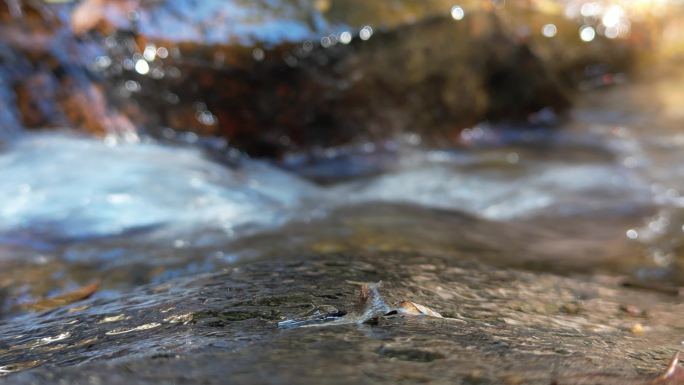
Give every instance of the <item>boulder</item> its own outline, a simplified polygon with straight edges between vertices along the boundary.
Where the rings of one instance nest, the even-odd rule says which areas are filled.
[[[512,2],[508,4],[470,1],[457,5],[442,0],[375,3],[331,0],[266,2],[169,0],[156,2],[125,0],[87,0],[77,3],[33,4],[20,6],[21,14],[0,6],[5,52],[0,63],[4,89],[2,103],[10,106],[3,119],[7,126],[44,127],[69,126],[101,135],[112,134],[134,139],[140,130],[161,137],[165,128],[226,137],[230,144],[253,155],[278,156],[288,152],[368,141],[381,141],[406,131],[421,134],[429,144],[457,143],[461,130],[484,120],[538,122],[561,114],[570,105],[575,89],[584,82],[611,83],[614,74],[630,72],[651,31],[634,20],[629,37],[608,38],[599,32],[589,44],[580,40],[578,29],[591,21],[564,16],[558,3],[546,1]],[[542,29],[552,23],[555,35],[543,36]]]

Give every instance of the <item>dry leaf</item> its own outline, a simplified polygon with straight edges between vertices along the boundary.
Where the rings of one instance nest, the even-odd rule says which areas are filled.
[[[382,281],[377,283],[370,284],[368,283],[364,283],[360,286],[355,305],[355,308],[362,310],[366,308],[375,298],[379,298],[380,296],[378,288],[382,286]]]
[[[382,287],[382,282],[377,283],[363,284],[360,288],[356,303],[354,309],[345,318],[354,319],[356,323],[363,323],[384,315],[392,310],[386,303],[379,292],[379,288]]]
[[[70,292],[52,298],[48,298],[32,303],[19,305],[23,310],[40,311],[44,311],[68,305],[88,298],[94,294],[99,288],[99,283],[93,283],[88,285],[87,285]]]

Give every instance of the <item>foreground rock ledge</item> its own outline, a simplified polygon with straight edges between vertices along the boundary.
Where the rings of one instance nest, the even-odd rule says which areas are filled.
[[[664,370],[670,357],[680,348],[683,305],[664,295],[622,288],[613,278],[571,278],[509,270],[498,270],[484,265],[413,254],[324,254],[256,263],[214,275],[141,288],[118,300],[91,300],[45,314],[7,320],[0,336],[0,365],[4,372],[19,371],[2,379],[7,384],[71,383],[154,384],[161,382],[188,383],[301,383],[305,384],[412,383],[550,384],[554,379],[563,384],[641,384]],[[350,325],[280,330],[275,326],[279,320],[299,317],[314,312],[348,308],[354,300],[358,282],[385,281],[382,293],[387,301],[411,300],[429,306],[449,319],[402,316],[381,317],[375,324]]]

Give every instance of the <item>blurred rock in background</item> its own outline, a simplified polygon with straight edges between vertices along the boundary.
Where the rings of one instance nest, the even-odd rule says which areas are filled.
[[[0,5],[0,99],[2,128],[22,126],[27,128],[72,127],[95,133],[134,141],[140,131],[158,136],[170,129],[224,137],[230,144],[253,155],[273,157],[292,151],[383,139],[405,132],[419,133],[428,143],[454,143],[463,129],[482,121],[547,121],[563,114],[578,88],[599,86],[619,80],[647,61],[663,33],[673,34],[666,23],[654,23],[666,17],[638,10],[636,1],[629,7],[612,2],[562,1],[464,1],[458,4],[445,0],[376,2],[328,0],[294,1],[97,0],[71,1],[6,1]]]

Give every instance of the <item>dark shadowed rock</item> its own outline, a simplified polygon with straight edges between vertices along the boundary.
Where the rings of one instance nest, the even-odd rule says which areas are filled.
[[[106,29],[131,30],[133,34],[120,36],[122,42],[133,37],[133,45],[117,44],[123,51],[111,52],[115,63],[136,60],[136,52],[161,47],[172,54],[151,63],[149,73],[140,77],[129,63],[129,70],[116,65],[108,72],[122,84],[133,79],[136,92],[123,92],[126,98],[133,96],[145,111],[160,111],[140,117],[149,120],[148,127],[161,126],[225,136],[234,145],[256,155],[276,155],[284,151],[384,139],[403,132],[418,132],[433,142],[455,141],[461,130],[483,120],[526,120],[534,113],[546,107],[560,114],[569,104],[573,88],[585,77],[581,73],[587,65],[613,58],[616,65],[606,66],[605,72],[628,70],[630,65],[617,50],[632,50],[621,42],[599,39],[592,49],[578,40],[576,22],[514,4],[503,10],[492,10],[478,2],[463,4],[465,16],[461,21],[448,16],[452,5],[436,1],[424,3],[398,2],[393,12],[380,5],[334,2],[320,9],[309,3],[287,3],[275,10],[265,6],[256,20],[225,16],[235,25],[246,25],[245,35],[235,35],[243,28],[232,28],[223,36],[208,28],[205,35],[190,34],[182,37],[163,38],[164,25],[150,29],[135,23],[116,24],[113,20]],[[556,46],[570,46],[576,54],[556,66],[557,57],[551,48],[543,59],[535,51],[551,44],[549,39],[537,41],[519,34],[515,28],[529,20],[525,26],[537,34],[542,22],[557,21],[570,32]],[[162,12],[158,7],[140,10],[142,20]],[[277,33],[278,21],[287,20],[289,28]],[[182,18],[180,24],[187,24],[196,19]],[[285,35],[284,31],[297,31],[296,37]],[[257,34],[254,24],[260,26],[263,34]],[[179,7],[187,7],[186,3],[178,2]]]
[[[367,43],[357,39],[348,45],[338,44],[334,47],[306,49],[298,46],[287,46],[265,51],[263,60],[254,61],[254,49],[180,46],[181,57],[177,60],[171,59],[168,65],[177,67],[182,75],[179,79],[156,80],[143,77],[135,77],[142,87],[137,100],[145,109],[161,111],[160,115],[147,117],[162,119],[149,124],[183,129],[194,126],[194,130],[227,136],[232,144],[255,155],[273,155],[284,150],[382,139],[404,132],[418,132],[437,141],[456,138],[462,129],[485,119],[526,119],[529,114],[548,106],[561,112],[569,103],[569,96],[526,45],[513,42],[495,14],[480,13],[460,22],[445,18],[433,18],[385,32],[377,31]],[[159,107],[164,101],[152,96],[159,93],[178,95],[178,107]],[[214,65],[214,55],[229,57],[239,62]]]

